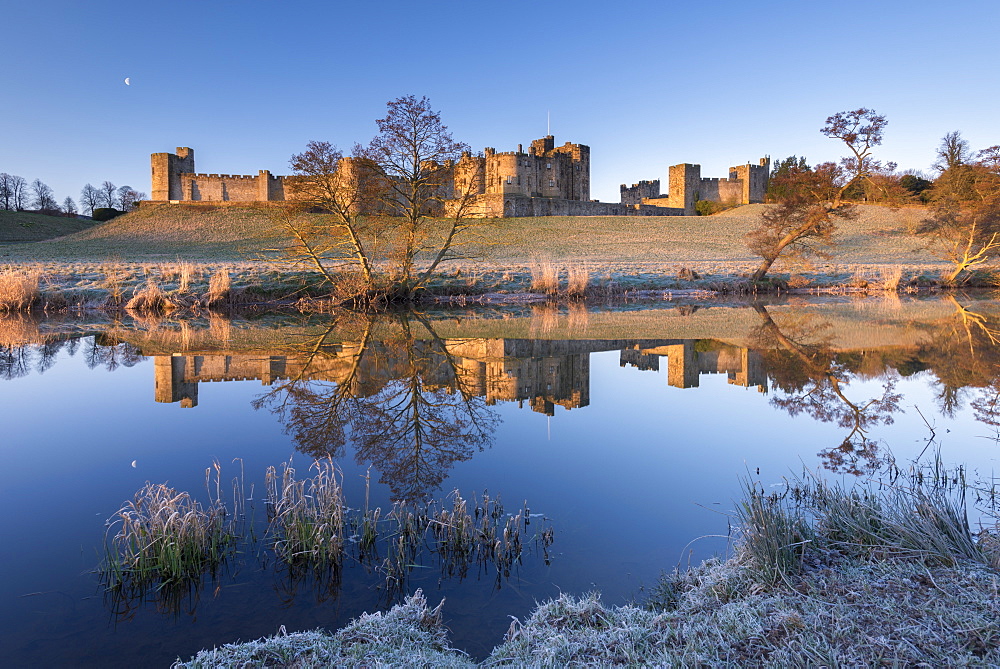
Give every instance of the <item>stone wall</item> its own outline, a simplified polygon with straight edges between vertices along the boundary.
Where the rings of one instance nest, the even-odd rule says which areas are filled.
[[[767,191],[770,168],[770,158],[760,158],[759,165],[746,164],[729,168],[729,178],[702,178],[700,164],[680,164],[669,167],[669,193],[658,194],[660,181],[656,180],[642,181],[629,187],[624,184],[620,186],[622,204],[640,204],[681,209],[685,215],[696,215],[696,201],[705,200],[731,205],[763,202]]]

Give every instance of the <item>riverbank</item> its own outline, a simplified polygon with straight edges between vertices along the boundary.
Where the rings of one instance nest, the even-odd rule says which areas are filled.
[[[967,523],[961,493],[943,479],[913,479],[908,487],[898,478],[888,487],[849,491],[811,479],[796,482],[779,496],[750,485],[736,515],[741,531],[732,558],[711,560],[691,569],[665,576],[639,605],[605,607],[598,595],[562,596],[539,605],[525,621],[514,620],[504,640],[480,664],[449,645],[447,631],[447,605],[443,601],[432,608],[420,590],[385,613],[365,614],[331,635],[322,631],[290,633],[204,651],[176,667],[355,666],[416,664],[438,666],[540,666],[677,665],[752,666],[995,665],[1000,663],[1000,539],[995,526],[974,533]]]
[[[806,268],[778,263],[766,282],[754,284],[747,279],[760,261],[749,252],[742,239],[768,205],[748,205],[705,217],[551,217],[484,220],[473,225],[462,242],[461,253],[472,259],[448,263],[428,282],[422,301],[444,303],[638,299],[659,301],[680,293],[708,296],[763,293],[911,292],[948,288],[943,278],[951,265],[935,258],[912,232],[927,212],[921,208],[892,209],[878,206],[859,206],[859,217],[841,224],[831,258]],[[146,310],[201,307],[212,303],[228,309],[235,305],[290,305],[302,300],[304,309],[328,308],[330,293],[352,293],[322,283],[317,273],[291,267],[282,251],[290,244],[265,208],[164,205],[146,204],[140,210],[53,240],[0,245],[0,277],[19,277],[36,287],[30,307],[47,311],[122,308],[140,293],[146,296],[132,305]],[[995,281],[985,274],[972,282],[979,287],[992,287]],[[0,284],[0,305],[14,303],[6,287]],[[0,227],[20,225],[0,216]]]

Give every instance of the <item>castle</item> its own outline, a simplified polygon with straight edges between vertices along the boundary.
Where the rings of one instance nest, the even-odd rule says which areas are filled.
[[[660,369],[661,361],[667,364],[667,385],[677,388],[699,387],[700,375],[727,374],[729,384],[765,392],[768,382],[761,352],[721,343],[706,351],[698,351],[698,340],[602,340],[444,339],[444,351],[417,341],[421,378],[428,388],[442,388],[484,398],[486,403],[508,402],[527,403],[533,411],[553,416],[557,405],[569,409],[590,405],[590,353],[619,350],[621,367],[634,367],[642,371]],[[198,406],[198,383],[259,380],[266,386],[283,379],[321,380],[341,384],[352,378],[349,392],[356,396],[370,396],[399,377],[399,370],[406,369],[406,363],[397,358],[410,354],[404,350],[393,350],[377,344],[368,344],[369,354],[362,358],[363,348],[357,342],[344,342],[330,355],[311,357],[275,353],[217,352],[205,354],[190,353],[154,356],[156,402],[179,403],[183,409]],[[356,366],[360,375],[352,376]]]
[[[769,178],[770,160],[762,157],[758,165],[746,164],[730,168],[728,179],[702,178],[698,164],[679,164],[669,168],[669,192],[660,194],[660,180],[642,181],[629,187],[620,185],[621,202],[609,203],[590,199],[590,149],[587,145],[567,143],[557,147],[551,134],[532,142],[527,153],[520,144],[517,151],[501,152],[487,146],[482,155],[463,154],[457,162],[445,164],[452,169],[451,193],[465,193],[470,197],[461,204],[469,217],[517,217],[595,215],[639,215],[662,216],[694,215],[697,200],[706,200],[733,205],[763,202]],[[291,201],[297,199],[294,177],[272,175],[268,170],[260,170],[258,175],[200,174],[195,172],[194,151],[187,147],[178,147],[175,153],[155,153],[151,155],[152,201],[234,203]],[[460,200],[445,201],[445,212],[454,211]]]

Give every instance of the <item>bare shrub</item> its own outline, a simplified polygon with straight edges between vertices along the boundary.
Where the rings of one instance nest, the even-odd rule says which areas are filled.
[[[586,266],[578,265],[570,265],[567,270],[568,279],[567,290],[567,294],[572,297],[582,297],[586,294],[590,281],[590,274],[589,270]]]
[[[40,272],[33,270],[8,270],[0,273],[0,311],[10,312],[19,311],[26,311],[39,302],[41,296],[40,287]]]
[[[532,276],[531,286],[531,290],[541,292],[548,294],[556,294],[559,289],[559,277],[560,269],[549,259],[544,260],[535,260],[529,268]]]
[[[174,310],[177,306],[173,301],[169,300],[154,279],[150,277],[145,285],[137,289],[126,305],[126,309],[142,313],[162,313]]]
[[[230,272],[224,268],[219,268],[210,276],[208,290],[206,295],[206,299],[209,305],[217,304],[230,299],[232,289]]]

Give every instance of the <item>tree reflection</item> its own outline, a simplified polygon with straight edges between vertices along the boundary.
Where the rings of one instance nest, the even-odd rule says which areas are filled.
[[[357,343],[338,345],[333,342],[333,334],[339,331],[337,322],[303,349],[305,360],[301,372],[254,402],[257,409],[266,406],[279,416],[301,451],[313,457],[340,456],[349,435],[355,445],[358,463],[372,462],[397,500],[418,500],[440,486],[455,463],[470,459],[475,451],[491,446],[498,416],[475,391],[474,385],[461,372],[460,365],[426,320],[415,314],[393,316],[365,315]],[[314,372],[345,351],[351,360],[335,381],[320,381],[309,378]],[[376,341],[371,335],[378,325],[392,332]]]
[[[10,380],[21,377],[26,376],[31,370],[32,351],[30,346],[24,345],[4,345],[0,347],[0,377],[6,380]]]
[[[938,403],[943,414],[953,416],[968,399],[976,419],[997,429],[1000,437],[1000,317],[974,310],[961,304],[955,296],[948,296],[956,311],[937,326],[929,343],[922,349],[921,354],[939,380]]]
[[[84,360],[88,368],[93,369],[103,367],[109,371],[114,371],[121,366],[128,368],[140,363],[144,358],[140,349],[136,346],[127,342],[121,342],[114,339],[109,339],[99,336],[88,340],[84,349]]]
[[[823,328],[802,321],[779,328],[765,307],[758,303],[753,307],[763,320],[755,335],[765,356],[773,387],[781,393],[770,400],[772,404],[794,416],[805,414],[818,421],[836,424],[848,431],[840,444],[818,452],[829,470],[860,475],[875,469],[880,465],[878,442],[869,438],[867,433],[875,425],[893,423],[893,414],[898,411],[902,395],[896,391],[896,377],[885,376],[881,395],[859,401],[850,399],[844,391],[854,376],[847,366],[838,360],[828,341],[820,338]]]

